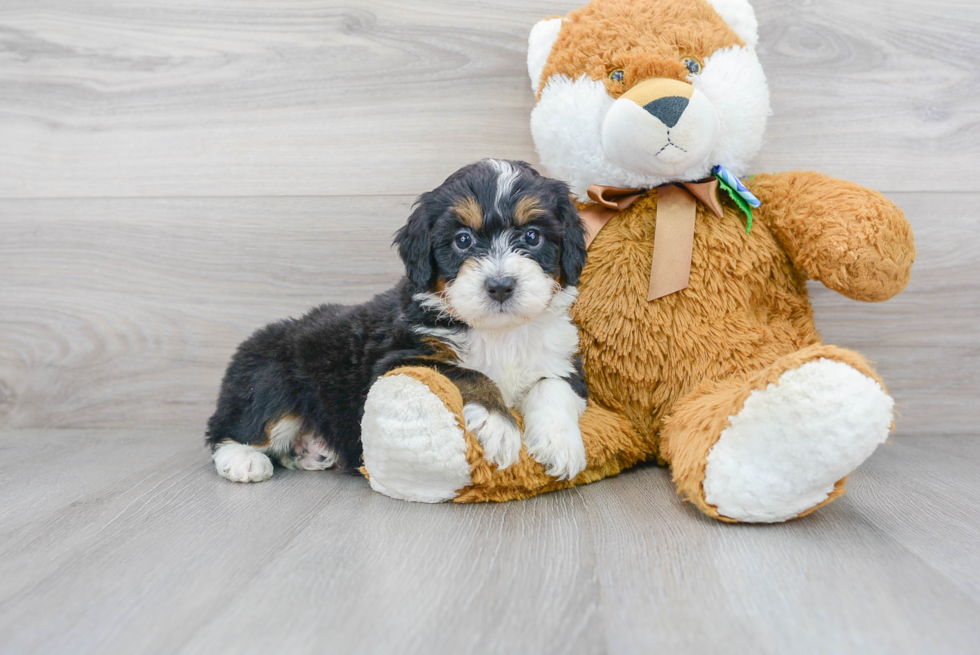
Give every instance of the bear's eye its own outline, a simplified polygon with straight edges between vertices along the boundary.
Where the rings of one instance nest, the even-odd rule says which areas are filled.
[[[689,57],[683,59],[682,62],[687,68],[690,73],[695,75],[700,73],[702,69],[702,64],[694,58]]]
[[[618,68],[610,72],[609,79],[615,82],[623,83],[625,77],[625,73],[624,69]]]

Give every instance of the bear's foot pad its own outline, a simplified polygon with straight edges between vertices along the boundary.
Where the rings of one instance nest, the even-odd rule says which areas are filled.
[[[716,507],[720,515],[745,522],[780,522],[793,518],[825,501],[837,484],[870,456],[877,446],[886,440],[891,426],[893,401],[877,382],[844,363],[821,358],[783,373],[776,384],[752,392],[708,454],[703,485],[706,502]]]
[[[471,484],[466,440],[458,418],[426,384],[410,376],[396,374],[382,378],[373,384],[367,398],[362,426],[362,439],[364,454],[364,466],[373,489],[390,497],[419,502],[443,502],[456,497],[459,490]]]

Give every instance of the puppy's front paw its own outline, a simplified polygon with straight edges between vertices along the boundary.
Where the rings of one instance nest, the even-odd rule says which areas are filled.
[[[560,480],[570,480],[586,469],[586,459],[584,445],[576,416],[540,410],[525,416],[524,442],[531,458],[545,466],[547,474]]]
[[[560,480],[570,480],[586,469],[586,458],[584,444],[578,422],[586,407],[586,400],[575,393],[567,381],[555,379],[540,380],[529,392],[523,401],[524,441],[529,455],[536,461],[545,466],[547,474]]]
[[[482,445],[486,459],[496,464],[499,469],[504,469],[517,462],[519,458],[521,447],[521,433],[513,416],[496,412],[491,412],[479,404],[469,403],[463,407],[463,412],[467,430],[471,431]]]

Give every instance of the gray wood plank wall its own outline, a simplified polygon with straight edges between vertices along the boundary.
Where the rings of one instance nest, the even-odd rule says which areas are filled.
[[[575,8],[577,1],[372,0],[357,2],[286,0],[171,3],[160,0],[5,0],[0,7],[0,428],[83,428],[177,426],[200,432],[215,397],[222,369],[238,341],[263,323],[322,302],[356,302],[394,282],[401,266],[387,244],[416,196],[463,164],[487,155],[536,161],[527,124],[533,101],[523,65],[526,34],[535,20]],[[814,284],[818,321],[828,341],[862,350],[877,363],[899,403],[898,435],[975,434],[980,412],[980,211],[980,12],[974,0],[755,1],[761,25],[760,55],[770,78],[775,112],[757,170],[810,168],[879,188],[905,209],[916,230],[919,254],[910,288],[900,298],[878,306],[853,303]]]

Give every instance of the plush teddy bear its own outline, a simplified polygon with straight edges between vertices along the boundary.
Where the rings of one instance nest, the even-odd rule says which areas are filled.
[[[477,439],[463,429],[461,396],[450,381],[429,368],[398,369],[376,383],[369,395],[362,428],[366,472],[374,489],[395,497],[421,501],[502,501],[598,480],[647,459],[670,466],[677,491],[707,515],[726,521],[777,522],[804,515],[842,495],[846,478],[890,434],[893,402],[873,369],[860,354],[823,343],[814,324],[805,281],[812,278],[853,299],[874,302],[888,299],[906,287],[915,253],[912,232],[901,211],[875,191],[809,171],[746,176],[749,162],[761,146],[770,105],[766,80],[756,54],[757,20],[745,0],[597,0],[569,15],[539,22],[530,33],[528,68],[538,101],[531,117],[532,133],[546,173],[570,183],[592,240],[574,311],[591,398],[581,423],[588,468],[571,481],[554,480],[524,452],[519,462],[501,471],[485,460]]]

